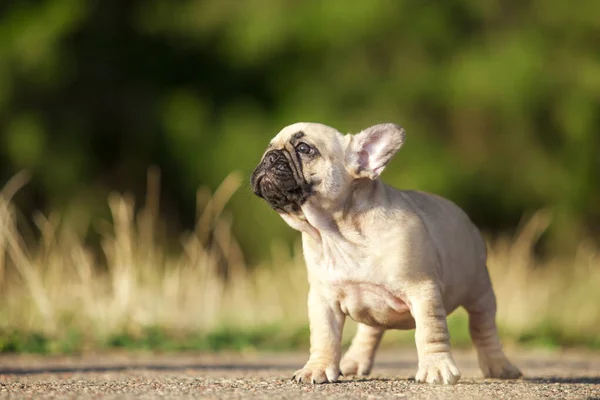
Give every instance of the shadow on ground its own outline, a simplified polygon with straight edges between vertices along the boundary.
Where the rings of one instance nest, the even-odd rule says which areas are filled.
[[[205,370],[222,370],[226,371],[233,370],[246,370],[250,371],[265,370],[275,370],[286,369],[293,370],[298,368],[298,365],[266,364],[196,364],[174,365],[162,365],[158,364],[140,365],[136,364],[132,365],[105,366],[59,367],[34,367],[0,368],[0,375],[24,375],[48,373],[97,373],[127,371],[140,370],[163,371]]]
[[[571,384],[600,384],[600,377],[596,376],[584,376],[580,377],[554,377],[532,378],[527,378],[523,381],[534,383],[542,383],[546,384],[550,383]]]

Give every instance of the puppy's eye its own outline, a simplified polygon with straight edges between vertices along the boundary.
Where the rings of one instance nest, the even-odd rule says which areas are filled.
[[[307,144],[303,142],[301,142],[296,146],[296,150],[300,153],[305,154],[312,154],[314,151],[312,147]]]

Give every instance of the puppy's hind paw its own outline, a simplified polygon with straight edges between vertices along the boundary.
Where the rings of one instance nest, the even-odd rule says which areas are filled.
[[[452,385],[457,383],[461,376],[460,372],[449,354],[439,354],[430,356],[426,359],[419,362],[419,368],[415,378],[417,382],[433,384],[439,384]]]
[[[305,367],[295,372],[292,378],[295,381],[299,383],[320,384],[337,382],[341,374],[339,367],[335,365],[316,365],[308,363]]]
[[[367,376],[370,374],[372,367],[372,361],[368,359],[364,360],[360,360],[356,358],[349,356],[345,356],[342,360],[340,366],[342,372],[344,376]]]
[[[494,359],[484,356],[480,358],[480,366],[483,373],[486,378],[505,379],[514,379],[522,377],[521,371],[509,361],[506,357],[502,357]]]

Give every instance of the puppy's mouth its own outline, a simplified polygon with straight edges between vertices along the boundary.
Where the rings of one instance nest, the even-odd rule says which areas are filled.
[[[272,150],[265,155],[261,163],[255,170],[252,175],[251,181],[252,189],[256,195],[266,200],[271,207],[279,212],[296,214],[300,211],[300,207],[312,193],[312,185],[307,182],[302,173],[302,165],[299,159],[294,159],[293,155],[285,149],[280,150]]]

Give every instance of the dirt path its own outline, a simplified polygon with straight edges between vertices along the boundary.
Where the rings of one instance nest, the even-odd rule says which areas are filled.
[[[325,398],[329,399],[380,398],[461,398],[520,398],[600,398],[600,353],[578,352],[558,352],[554,353],[507,351],[514,361],[526,374],[526,379],[506,382],[480,379],[475,356],[472,352],[455,352],[455,358],[464,375],[459,384],[452,387],[430,386],[415,383],[413,379],[416,367],[416,353],[412,351],[390,351],[382,350],[374,370],[374,375],[367,379],[344,378],[341,383],[316,386],[295,384],[289,380],[293,372],[305,362],[306,354],[174,355],[115,354],[98,356],[64,357],[0,356],[0,398],[23,398],[218,398],[234,399],[257,398]]]

